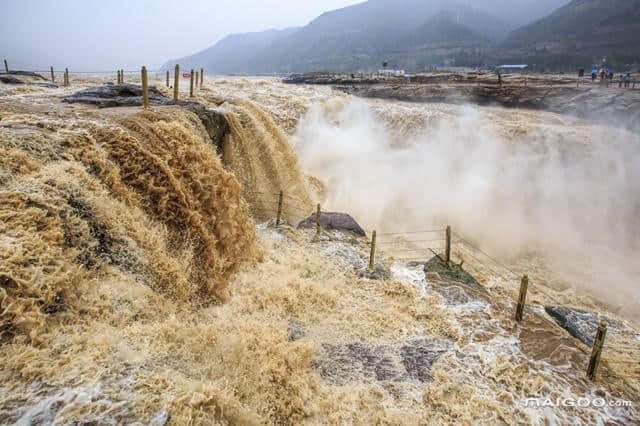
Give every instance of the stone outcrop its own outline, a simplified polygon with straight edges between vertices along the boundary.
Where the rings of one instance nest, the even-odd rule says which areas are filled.
[[[460,266],[451,262],[447,265],[440,257],[434,256],[425,264],[424,269],[425,274],[431,274],[435,273],[447,281],[460,283],[477,290],[484,292],[487,290],[471,275]]]
[[[580,86],[576,88],[576,77],[571,75],[549,75],[543,74],[527,75],[525,85],[525,76],[517,74],[502,74],[502,84],[498,84],[498,76],[494,73],[471,72],[466,74],[456,73],[438,73],[403,77],[357,74],[310,73],[292,76],[284,80],[285,83],[331,85],[335,89],[356,96],[368,98],[385,99],[422,103],[434,103],[494,105],[517,108],[539,109],[601,121],[620,121],[628,123],[640,121],[640,81],[636,82],[636,89],[619,90],[617,81],[610,82],[608,86],[591,83],[590,79],[583,80]]]
[[[24,82],[17,78],[13,76],[9,75],[0,75],[0,82],[5,84],[20,85],[24,84]]]
[[[366,236],[365,232],[357,222],[349,215],[345,213],[327,212],[322,212],[320,216],[320,222],[323,229],[332,229],[342,231],[351,232],[359,236]],[[298,228],[312,228],[316,227],[316,213],[315,212],[298,224]]]
[[[143,102],[143,98],[142,87],[134,84],[106,84],[99,86],[91,87],[77,92],[63,99],[63,101],[69,103],[78,103],[94,105],[100,108],[128,106],[140,106]],[[149,103],[152,105],[167,105],[173,101],[161,93],[152,85],[149,89]]]
[[[11,71],[8,73],[4,73],[0,74],[0,83],[8,84],[13,85],[35,85],[41,87],[53,88],[57,88],[58,85],[49,82],[46,78],[39,74],[33,72],[25,71]],[[40,83],[40,80],[45,81]]]
[[[399,347],[369,345],[365,343],[357,342],[342,344],[322,344],[320,354],[312,363],[313,367],[326,381],[337,384],[345,384],[353,381],[370,379],[381,382],[388,381],[414,381],[422,383],[430,383],[433,379],[431,372],[432,365],[448,350],[449,346],[448,342],[442,342],[426,339],[420,339],[405,342]]]
[[[134,84],[106,84],[81,90],[63,99],[64,102],[94,105],[100,108],[131,106],[142,106],[143,100],[142,87]],[[202,123],[218,152],[222,152],[225,136],[230,129],[224,113],[214,109],[210,109],[195,101],[181,100],[176,101],[164,95],[152,85],[149,89],[149,105],[177,105],[185,108],[197,115]]]
[[[471,103],[480,104],[496,104],[507,107],[538,109],[596,119],[622,119],[628,121],[640,121],[640,90],[618,90],[611,88],[563,86],[554,87],[549,85],[530,85],[526,87],[522,85],[514,85],[432,84],[418,84],[414,83],[392,84],[381,83],[362,85],[343,85],[335,86],[336,89],[360,97],[429,103],[434,102],[457,104]]]
[[[559,306],[546,306],[545,310],[561,327],[565,329],[574,337],[578,339],[586,345],[591,346],[593,345],[599,322],[599,318],[597,313],[591,312]],[[610,331],[614,331],[620,328],[621,324],[604,316],[605,322]]]
[[[370,77],[366,75],[354,74],[314,73],[306,73],[302,74],[294,74],[282,80],[287,84],[304,84],[327,85],[338,85],[361,84],[376,84],[380,82],[379,78]]]

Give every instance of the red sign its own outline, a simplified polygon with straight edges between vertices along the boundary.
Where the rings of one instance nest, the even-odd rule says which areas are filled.
[[[183,78],[190,78],[191,76],[191,74],[189,73],[183,73]]]

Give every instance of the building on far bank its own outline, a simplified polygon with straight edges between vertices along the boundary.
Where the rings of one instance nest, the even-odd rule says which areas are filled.
[[[517,65],[500,65],[496,67],[499,70],[505,72],[523,72],[527,70],[528,66],[528,65],[524,64],[521,64]]]
[[[380,75],[393,76],[404,76],[405,74],[405,70],[385,69],[381,69],[383,70],[378,70],[378,74]]]

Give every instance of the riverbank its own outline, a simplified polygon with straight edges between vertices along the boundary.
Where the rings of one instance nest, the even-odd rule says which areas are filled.
[[[502,75],[498,81],[498,75],[491,73],[468,73],[464,74],[438,73],[414,76],[410,78],[367,75],[340,75],[311,73],[300,76],[292,76],[282,81],[291,84],[305,84],[330,85],[335,89],[351,95],[366,98],[385,99],[423,103],[433,103],[495,105],[512,108],[536,109],[571,115],[629,127],[640,120],[640,82],[628,88],[620,88],[617,80],[608,83],[592,82],[590,77],[580,78],[557,74],[512,74]]]

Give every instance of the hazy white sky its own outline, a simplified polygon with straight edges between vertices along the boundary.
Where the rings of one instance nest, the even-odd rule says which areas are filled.
[[[152,69],[172,58],[185,56],[210,46],[227,34],[304,25],[323,12],[357,3],[364,0],[194,0],[188,1],[170,0],[2,0],[0,23],[0,57],[8,60],[10,67],[17,69],[47,69],[51,64],[57,69],[66,67],[78,71],[105,71],[121,68],[134,70],[145,64]]]

